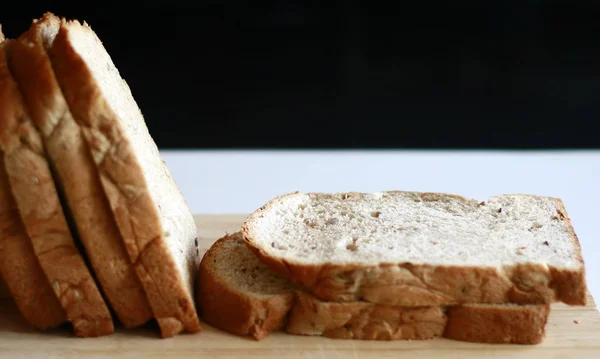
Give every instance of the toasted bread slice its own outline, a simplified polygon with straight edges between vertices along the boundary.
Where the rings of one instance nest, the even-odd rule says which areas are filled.
[[[0,155],[5,173],[22,222],[40,266],[65,312],[67,318],[73,325],[76,335],[84,337],[105,335],[114,332],[114,327],[110,313],[81,254],[76,246],[67,223],[39,134],[30,120],[17,85],[10,75],[4,49],[0,53],[0,76],[3,80],[0,98]],[[9,39],[3,43],[10,47]]]
[[[41,19],[34,21],[29,30],[20,36],[8,49],[9,65],[25,99],[33,121],[41,134],[48,156],[49,162],[54,170],[57,184],[64,194],[65,200],[65,207],[73,220],[78,236],[84,247],[99,284],[116,314],[125,327],[136,327],[152,319],[152,313],[145,293],[128,255],[122,238],[100,182],[100,177],[90,152],[79,127],[73,118],[56,79],[45,47],[51,47],[61,25],[61,19],[47,12]]]
[[[291,334],[306,335],[319,335],[340,339],[387,340],[430,339],[443,336],[459,340],[495,343],[510,343],[533,344],[542,342],[550,305],[486,305],[472,304],[448,308],[441,306],[408,307],[378,304],[361,301],[347,302],[326,302],[294,288],[286,279],[259,260],[245,244],[241,234],[237,232],[217,240],[204,256],[200,264],[196,287],[196,300],[201,318],[210,324],[225,331],[244,336],[251,336],[258,340],[265,338],[270,332],[282,329]],[[479,328],[486,328],[481,335],[476,334]]]
[[[99,39],[89,26],[75,21],[63,22],[52,46],[48,50],[56,76],[74,118],[81,128],[100,175],[102,185],[126,246],[127,251],[141,281],[163,337],[170,337],[182,331],[193,333],[201,330],[193,299],[193,284],[199,260],[196,236],[197,231],[193,217],[185,200],[170,173],[149,133],[142,115],[127,85],[120,75]]]
[[[351,301],[362,300],[375,303],[406,306],[449,305],[468,303],[504,303],[539,304],[560,301],[573,305],[584,305],[586,301],[585,270],[579,243],[562,202],[554,198],[525,195],[506,195],[493,197],[482,203],[459,196],[446,194],[391,191],[375,193],[293,193],[274,199],[249,216],[243,226],[243,233],[248,244],[261,259],[302,289],[328,301]]]

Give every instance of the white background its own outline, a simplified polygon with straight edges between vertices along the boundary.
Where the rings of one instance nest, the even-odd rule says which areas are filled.
[[[586,268],[588,286],[597,302],[600,297],[600,244],[597,237],[600,218],[600,151],[536,152],[397,151],[160,151],[195,214],[248,214],[276,196],[293,191],[319,191],[326,192],[400,190],[426,191],[454,193],[481,200],[493,195],[509,193],[525,193],[558,197],[562,199],[571,218],[582,247]]]

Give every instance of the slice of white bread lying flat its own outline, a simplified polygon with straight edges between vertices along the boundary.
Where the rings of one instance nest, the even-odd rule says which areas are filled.
[[[101,182],[131,260],[142,283],[154,315],[158,322],[163,337],[170,337],[182,331],[197,332],[201,330],[193,299],[193,283],[199,260],[196,226],[192,215],[182,194],[179,190],[148,131],[143,117],[127,85],[119,73],[98,37],[87,25],[74,21],[65,21],[48,51],[57,79],[74,118],[80,127],[100,175]]]
[[[238,232],[217,240],[204,256],[200,264],[196,287],[196,300],[201,318],[215,327],[239,335],[248,335],[260,340],[273,331],[283,329],[291,334],[308,335],[320,335],[332,338],[374,340],[427,339],[444,336],[453,339],[477,342],[534,344],[542,341],[550,305],[488,305],[468,304],[463,306],[446,308],[441,306],[409,307],[376,304],[365,302],[326,302],[295,289],[289,282],[258,259],[243,241],[242,234]]]
[[[12,195],[31,245],[43,272],[65,312],[67,319],[72,323],[76,335],[83,337],[98,336],[113,333],[114,327],[110,313],[89,269],[75,244],[63,212],[62,205],[46,157],[45,151],[39,134],[31,122],[16,82],[11,77],[6,59],[6,51],[4,47],[0,51],[0,76],[2,80],[0,98],[0,153],[2,159],[1,171],[5,171]],[[7,40],[2,44],[7,44],[11,40]]]
[[[73,118],[56,79],[45,47],[51,47],[60,27],[61,19],[47,12],[41,19],[34,21],[30,28],[8,47],[9,66],[20,88],[31,115],[33,121],[40,132],[47,152],[49,162],[53,167],[57,184],[64,194],[65,200],[65,209],[73,220],[78,236],[84,247],[99,284],[116,314],[125,327],[133,327],[143,324],[153,317],[145,292],[131,262],[110,207],[100,183],[100,178],[91,154],[78,125]]]
[[[586,300],[585,271],[579,243],[562,202],[554,198],[525,195],[507,195],[491,197],[486,203],[446,194],[391,191],[374,193],[292,193],[274,199],[249,216],[243,226],[243,234],[248,245],[266,263],[305,291],[327,301],[351,301],[362,300],[375,303],[407,306],[444,305],[467,303],[550,303],[558,300],[573,305],[584,305]]]

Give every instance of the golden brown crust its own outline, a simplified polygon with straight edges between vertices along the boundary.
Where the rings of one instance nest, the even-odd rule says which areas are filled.
[[[450,305],[468,303],[505,303],[538,304],[559,301],[572,305],[586,305],[586,288],[584,268],[577,270],[562,269],[544,265],[524,264],[502,267],[432,266],[423,264],[397,263],[382,263],[378,266],[370,266],[359,264],[331,265],[307,265],[272,256],[261,247],[261,242],[255,238],[253,222],[286,197],[295,194],[287,194],[272,200],[250,215],[243,224],[242,231],[244,238],[251,249],[260,259],[276,271],[287,277],[293,284],[323,300],[330,301],[353,301],[362,300],[383,304],[407,306],[434,305]],[[443,200],[447,198],[463,198],[459,196],[429,193],[413,193],[423,200]],[[338,196],[362,196],[361,192],[335,195]]]
[[[3,159],[0,155],[0,272],[4,282],[5,296],[12,296],[22,316],[34,327],[41,330],[57,327],[66,321],[65,313],[38,262],[17,210],[4,169]],[[4,85],[0,76],[0,96],[2,96]]]
[[[0,297],[3,298],[12,296],[19,310],[25,319],[34,327],[42,330],[56,327],[66,321],[65,313],[40,266],[35,255],[24,228],[10,190],[10,186],[4,170],[3,159],[0,155]],[[9,76],[0,77],[0,97],[6,89],[4,81],[10,81]],[[0,51],[4,52],[4,37],[0,24]],[[0,73],[8,74],[4,68]]]
[[[505,306],[483,305],[468,305],[447,308],[448,322],[443,336],[450,339],[470,342],[487,343],[537,344],[542,342],[545,335],[545,328],[550,310],[550,305]]]
[[[160,327],[163,337],[170,337],[183,330],[193,333],[201,330],[192,294],[188,292],[177,267],[164,240],[164,234],[158,212],[149,192],[142,170],[131,145],[124,135],[119,120],[104,98],[86,63],[76,52],[69,40],[70,27],[82,27],[77,21],[63,23],[52,47],[49,51],[55,73],[74,117],[82,130],[87,143],[94,155],[94,159],[100,174],[103,187],[126,245],[127,251],[145,290],[154,315]]]
[[[135,327],[143,324],[152,318],[152,313],[145,293],[128,255],[111,210],[102,189],[99,176],[88,148],[79,129],[70,112],[54,75],[51,62],[43,46],[50,46],[60,27],[60,18],[48,13],[32,24],[29,30],[19,37],[8,49],[10,67],[20,87],[33,119],[43,138],[50,162],[55,170],[57,181],[63,191],[80,239],[84,246],[99,283],[116,314],[125,327]]]
[[[543,339],[551,305],[482,305],[478,304],[448,307],[445,312],[443,307],[410,307],[392,306],[363,302],[324,302],[310,295],[297,291],[298,298],[289,316],[286,331],[291,334],[308,335],[321,335],[337,339],[383,340],[429,339],[443,337],[455,340],[483,343],[539,344]]]
[[[45,155],[40,136],[29,119],[19,89],[9,73],[4,51],[1,51],[0,60],[3,80],[3,93],[0,97],[0,149],[11,190],[25,228],[41,267],[73,326],[77,336],[98,336],[112,333],[114,329],[110,313],[71,235]]]
[[[431,339],[442,336],[446,324],[447,318],[441,307],[407,307],[383,305],[364,302],[323,302],[313,296],[297,291],[297,300],[290,313],[286,330],[289,334],[310,335],[319,335],[339,339],[379,340],[420,340]]]
[[[0,271],[0,298],[10,297],[10,294],[6,286],[6,284],[2,276]],[[5,40],[4,33],[3,35],[1,23],[0,25],[0,44]]]
[[[228,285],[214,267],[216,256],[226,242],[234,240],[233,235],[227,235],[214,243],[204,256],[199,267],[196,283],[196,302],[200,317],[209,324],[228,332],[243,336],[251,336],[258,340],[265,338],[269,333],[283,328],[286,316],[291,307],[294,300],[294,294],[291,290],[280,294],[269,295],[262,298],[250,295]]]

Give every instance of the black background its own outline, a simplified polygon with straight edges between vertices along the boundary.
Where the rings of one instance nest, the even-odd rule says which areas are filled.
[[[1,7],[0,20],[7,36],[15,37],[27,29],[32,19],[47,11],[88,22],[101,38],[142,109],[153,137],[161,148],[599,148],[600,80],[600,1],[490,1],[420,2],[418,7],[393,3],[345,1],[330,2],[306,1],[242,1],[48,2],[11,2]]]

